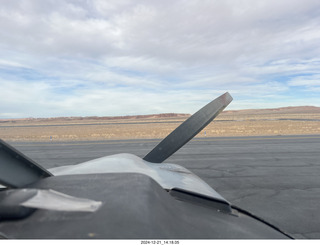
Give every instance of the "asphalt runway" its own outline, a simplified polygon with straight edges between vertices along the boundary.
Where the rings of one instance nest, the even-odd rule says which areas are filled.
[[[284,230],[296,238],[320,238],[320,214],[318,210],[320,203],[320,135],[309,135],[307,136],[280,136],[205,138],[195,138],[173,155],[166,162],[179,164],[189,169],[205,181],[230,202],[235,205],[247,210]],[[160,140],[114,140],[116,141],[77,142],[21,143],[10,143],[28,156],[46,168],[79,163],[103,156],[120,153],[132,153],[141,157],[145,156]]]

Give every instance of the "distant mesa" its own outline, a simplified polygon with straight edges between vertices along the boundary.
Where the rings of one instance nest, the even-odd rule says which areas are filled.
[[[9,119],[0,119],[0,122],[10,122],[29,121],[59,121],[63,120],[63,121],[84,120],[114,120],[133,119],[131,120],[138,119],[161,119],[183,117],[189,117],[190,115],[191,114],[173,113],[164,113],[162,114],[158,114],[142,115],[120,116],[100,117],[96,116],[80,117],[62,117],[42,118],[29,118]]]
[[[50,120],[56,119],[77,120],[113,120],[132,119],[148,119],[157,118],[155,119],[162,118],[179,117],[183,117],[190,116],[190,114],[169,113],[162,113],[164,114],[159,114],[141,115],[135,115],[119,116],[101,117],[96,116],[82,117],[64,117],[54,118],[50,118]]]
[[[144,119],[148,120],[149,119],[164,119],[182,117],[189,117],[191,114],[171,113],[164,113],[162,114],[138,115],[117,116],[103,117],[94,116],[84,117],[65,117],[43,118],[30,118],[8,119],[0,119],[0,123],[8,122],[15,123],[13,122],[28,121],[60,121],[89,120],[127,120]],[[223,111],[222,114],[227,115],[233,114],[236,115],[249,115],[253,114],[257,115],[276,114],[289,114],[320,113],[320,107],[310,106],[298,106],[296,107],[286,107],[266,109],[253,109],[235,110],[231,110]]]
[[[294,107],[283,107],[279,108],[261,109],[253,109],[237,110],[233,110],[225,111],[222,113],[229,114],[276,114],[291,114],[310,113],[320,113],[320,107],[310,106],[298,106]]]

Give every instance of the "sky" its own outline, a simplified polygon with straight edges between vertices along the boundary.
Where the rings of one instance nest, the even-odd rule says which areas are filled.
[[[212,100],[228,91],[234,99],[227,109],[231,110],[242,109],[273,108],[291,106],[320,106],[320,0],[314,0],[191,0],[185,1],[173,0],[107,0],[1,0],[0,9],[0,119],[9,118],[79,116],[116,116],[167,113],[193,113]]]

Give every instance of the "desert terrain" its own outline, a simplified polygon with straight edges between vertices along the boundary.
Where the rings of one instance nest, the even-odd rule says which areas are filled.
[[[5,119],[0,119],[0,138],[9,141],[67,141],[90,140],[142,139],[151,138],[164,138],[191,115],[168,113],[164,114],[136,116],[110,117],[79,117],[45,118]],[[306,106],[302,107],[289,107],[272,109],[226,111],[222,112],[219,116],[195,137],[236,136],[261,136],[284,135],[303,135],[320,134],[320,107]]]

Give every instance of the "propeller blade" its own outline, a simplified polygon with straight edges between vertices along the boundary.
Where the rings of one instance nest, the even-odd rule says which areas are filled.
[[[2,140],[0,138],[0,184],[9,187],[18,188],[34,182],[42,178],[52,176],[52,174],[24,155],[16,149]]]
[[[157,163],[161,163],[164,161],[189,141],[196,135],[214,119],[232,100],[231,95],[227,92],[206,105],[201,109],[194,114],[173,131],[164,139],[152,150],[146,155],[143,159],[149,162]]]

